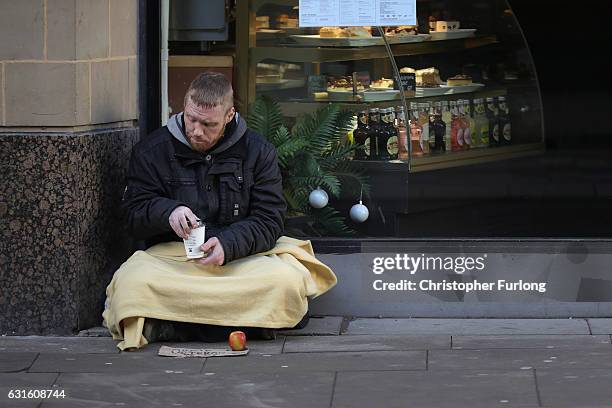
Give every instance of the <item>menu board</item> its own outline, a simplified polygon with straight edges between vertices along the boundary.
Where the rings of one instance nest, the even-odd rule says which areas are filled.
[[[299,27],[340,26],[385,26],[416,25],[416,0],[299,0]]]

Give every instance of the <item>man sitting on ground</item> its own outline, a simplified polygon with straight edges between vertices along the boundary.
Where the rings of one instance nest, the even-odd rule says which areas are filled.
[[[202,265],[225,265],[235,260],[272,249],[283,232],[283,223],[286,206],[283,196],[281,175],[274,146],[259,135],[248,129],[245,121],[236,111],[233,105],[233,91],[230,83],[222,74],[207,72],[199,75],[191,84],[184,98],[184,111],[171,117],[167,125],[155,131],[137,144],[133,150],[123,202],[127,215],[129,229],[136,239],[144,240],[147,247],[162,242],[175,241],[187,238],[193,226],[201,219],[206,225],[206,240],[202,248],[208,255],[197,262]],[[231,328],[209,325],[193,325],[146,318],[143,334],[149,342],[163,340],[188,340],[193,337],[218,340],[225,337]],[[245,329],[257,337],[273,337],[273,330]]]

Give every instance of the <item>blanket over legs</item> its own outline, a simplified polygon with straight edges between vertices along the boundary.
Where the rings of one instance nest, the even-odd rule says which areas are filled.
[[[122,350],[143,347],[148,343],[142,334],[145,318],[228,326],[275,328],[291,327],[297,324],[308,310],[307,297],[316,297],[326,292],[336,284],[337,280],[331,269],[316,259],[310,242],[282,236],[272,250],[233,261],[223,266],[200,265],[186,258],[183,244],[179,242],[162,243],[143,251],[137,251],[117,270],[106,290],[107,304],[103,314],[104,322],[115,340],[122,340],[117,346]]]

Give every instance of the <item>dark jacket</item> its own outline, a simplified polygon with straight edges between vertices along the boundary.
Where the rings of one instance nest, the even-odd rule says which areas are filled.
[[[157,130],[137,144],[133,149],[123,203],[127,216],[128,227],[135,238],[146,241],[147,246],[160,242],[181,240],[169,226],[169,216],[176,207],[183,205],[189,207],[206,225],[206,239],[217,236],[224,250],[225,262],[271,249],[282,234],[286,204],[283,197],[281,175],[274,146],[252,131],[248,130],[243,119],[238,116],[227,126],[224,136],[207,154],[194,151],[185,139],[182,115],[172,116],[167,126]]]

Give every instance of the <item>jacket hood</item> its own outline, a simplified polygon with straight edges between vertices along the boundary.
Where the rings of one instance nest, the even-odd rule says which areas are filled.
[[[247,127],[246,121],[236,111],[234,118],[226,127],[224,134],[208,153],[213,154],[217,154],[226,150],[238,142],[244,135],[246,133]],[[181,112],[170,117],[167,124],[167,128],[174,138],[191,149],[194,150],[189,143],[186,137],[183,117],[185,112]]]

